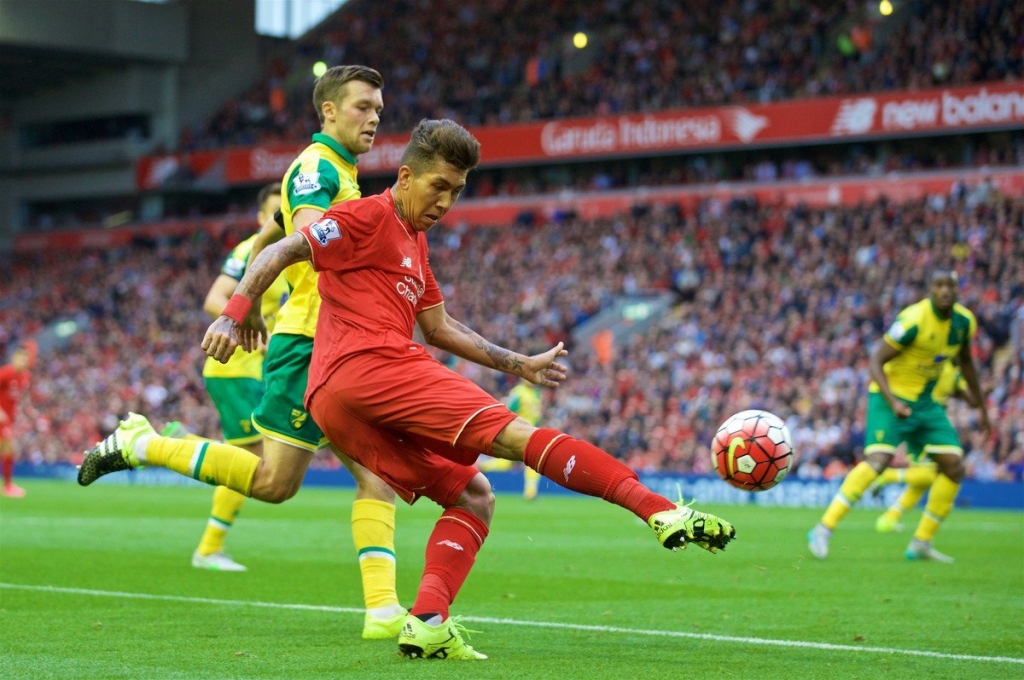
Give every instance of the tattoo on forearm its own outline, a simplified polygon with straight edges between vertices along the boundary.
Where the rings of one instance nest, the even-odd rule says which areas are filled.
[[[311,255],[308,242],[299,235],[298,238],[281,241],[263,250],[249,266],[238,287],[237,292],[248,297],[253,300],[258,300],[285,268],[294,263],[309,259]]]
[[[484,351],[491,360],[495,368],[507,372],[521,375],[524,364],[517,354],[506,349],[497,346],[485,339],[477,333],[460,322],[452,318],[451,323],[461,332],[470,337],[475,347]]]

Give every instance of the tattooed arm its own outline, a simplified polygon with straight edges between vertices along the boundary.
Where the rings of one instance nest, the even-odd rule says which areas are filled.
[[[427,342],[434,346],[480,365],[523,377],[535,384],[550,387],[557,387],[566,377],[567,367],[555,360],[568,354],[561,343],[544,353],[531,356],[522,355],[494,344],[460,322],[448,315],[443,303],[417,314],[417,322]]]
[[[206,354],[225,364],[239,345],[250,351],[256,347],[260,339],[266,340],[267,330],[259,311],[259,302],[263,294],[287,266],[302,261],[308,261],[312,254],[309,244],[300,233],[293,234],[269,246],[250,263],[242,279],[235,289],[234,294],[243,296],[254,302],[252,311],[242,326],[228,316],[220,315],[209,327],[201,345]]]

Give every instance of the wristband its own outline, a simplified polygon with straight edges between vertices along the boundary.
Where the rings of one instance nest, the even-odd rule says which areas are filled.
[[[243,295],[237,293],[232,295],[221,314],[230,318],[241,326],[249,313],[253,304],[251,300]]]

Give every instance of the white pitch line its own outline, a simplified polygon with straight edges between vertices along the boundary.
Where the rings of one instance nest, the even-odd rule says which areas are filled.
[[[504,625],[679,638],[764,646],[816,649],[831,651],[870,653],[923,657],[947,660],[1024,664],[1024,658],[957,654],[879,647],[845,645],[825,643],[694,633],[678,631],[641,629],[610,626],[592,625],[471,616],[462,616],[463,621]],[[303,604],[229,600],[208,598],[72,588],[50,586],[0,583],[0,589],[24,590],[89,596],[152,600],[221,605],[354,614],[364,614],[366,610],[358,608]]]

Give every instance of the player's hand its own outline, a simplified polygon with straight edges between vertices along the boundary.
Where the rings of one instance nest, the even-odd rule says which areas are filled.
[[[247,317],[245,321],[239,329],[239,344],[246,351],[255,351],[265,349],[268,338],[268,330],[265,321],[260,313],[254,307],[254,311]]]
[[[227,363],[240,343],[240,330],[238,324],[230,318],[221,314],[209,327],[202,342],[201,347],[207,355],[222,363]]]
[[[913,414],[911,407],[902,401],[897,399],[894,399],[891,405],[893,411],[897,418],[906,418]]]
[[[524,363],[522,376],[535,385],[554,388],[558,387],[567,377],[568,367],[556,361],[558,357],[568,356],[568,351],[564,349],[564,343],[560,342],[554,347],[543,353],[529,357]]]

